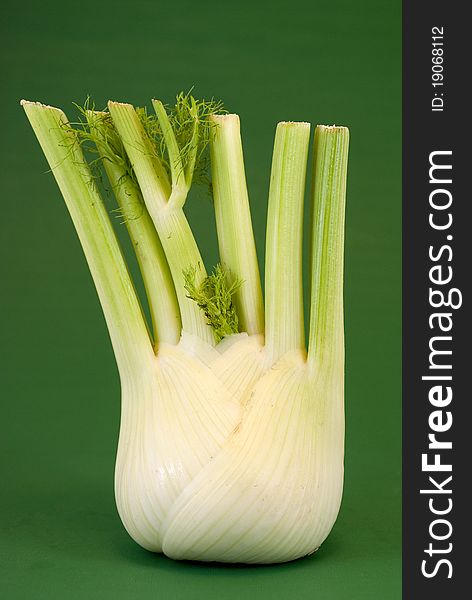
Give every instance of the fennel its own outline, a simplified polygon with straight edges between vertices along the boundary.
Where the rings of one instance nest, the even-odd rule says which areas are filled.
[[[303,207],[310,131],[309,123],[282,122],[276,128],[270,183],[266,243],[265,294],[263,298],[251,219],[238,115],[223,114],[220,103],[199,101],[181,93],[173,110],[153,100],[154,116],[125,103],[109,102],[107,112],[85,108],[81,125],[74,128],[61,110],[30,101],[22,103],[62,193],[80,239],[103,308],[119,370],[122,390],[122,414],[115,475],[115,494],[119,514],[129,534],[144,548],[178,559],[257,563],[285,562],[309,554],[319,547],[336,521],[342,494],[344,442],[344,407],[343,260],[345,199],[349,134],[347,128],[318,126],[315,131],[311,197],[312,201],[309,350],[305,349],[302,266]],[[183,210],[192,183],[204,173],[207,145],[209,149],[220,262],[209,276]],[[102,165],[130,235],[142,274],[152,321],[149,329],[90,165],[83,152],[84,146],[98,154],[92,166]]]

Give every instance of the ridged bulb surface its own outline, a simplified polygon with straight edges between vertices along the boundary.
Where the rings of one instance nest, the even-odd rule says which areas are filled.
[[[322,375],[311,371],[302,353],[292,352],[270,365],[260,337],[239,334],[230,337],[214,349],[194,337],[185,335],[177,346],[161,346],[155,362],[145,369],[140,380],[123,385],[122,421],[116,468],[116,500],[121,519],[132,538],[148,550],[163,552],[171,558],[207,561],[257,563],[286,562],[306,555],[317,549],[328,535],[337,516],[342,495],[344,435],[342,364],[322,369]]]

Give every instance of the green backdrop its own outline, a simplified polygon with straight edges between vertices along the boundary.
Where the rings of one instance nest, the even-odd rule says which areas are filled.
[[[279,599],[359,600],[400,598],[401,566],[400,344],[401,90],[401,5],[399,0],[258,2],[243,0],[233,3],[202,1],[119,0],[85,3],[51,0],[10,2],[3,5],[0,59],[4,84],[1,99],[2,204],[0,213],[1,241],[1,507],[0,587],[6,600],[29,599],[237,599],[248,597]],[[169,103],[177,91],[195,86],[199,96],[217,96],[241,116],[248,181],[260,259],[263,255],[265,213],[274,128],[278,120],[307,120],[316,123],[349,125],[351,133],[346,250],[346,399],[347,433],[345,494],[340,516],[328,540],[314,556],[288,564],[268,567],[225,566],[178,563],[142,550],[127,536],[114,509],[113,468],[119,421],[119,381],[103,318],[87,267],[63,202],[18,102],[21,97],[60,106],[73,116],[72,102],[92,95],[99,107],[109,98],[143,104],[155,95]],[[208,265],[217,261],[210,202],[197,194],[189,203],[189,215]]]

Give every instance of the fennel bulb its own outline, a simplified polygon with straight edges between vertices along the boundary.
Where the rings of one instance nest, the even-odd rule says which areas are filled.
[[[22,103],[62,193],[80,239],[104,311],[119,370],[122,390],[122,414],[115,475],[115,496],[121,520],[132,538],[144,548],[178,559],[231,562],[265,563],[290,561],[315,551],[327,536],[336,519],[342,495],[344,440],[343,246],[348,140],[347,128],[317,126],[314,141],[310,262],[311,307],[308,351],[305,347],[303,315],[302,266],[303,204],[310,130],[309,123],[282,122],[277,125],[271,172],[266,244],[265,301],[262,293],[245,176],[238,116],[222,113],[219,103],[198,101],[180,93],[172,110],[153,100],[155,117],[128,104],[110,102],[106,112],[85,108],[82,123],[74,129],[61,110],[33,102]],[[209,144],[214,204],[221,264],[208,276],[183,208],[192,182],[200,173]],[[143,278],[153,326],[149,330],[89,162],[84,158],[83,145],[97,154],[130,234]]]

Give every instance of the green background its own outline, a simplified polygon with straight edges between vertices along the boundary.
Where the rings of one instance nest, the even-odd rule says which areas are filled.
[[[401,565],[400,476],[400,397],[401,37],[399,0],[250,2],[120,0],[91,3],[29,0],[3,3],[1,68],[4,84],[1,99],[2,206],[1,211],[1,448],[1,587],[4,599],[200,599],[283,598],[357,600],[400,598]],[[240,113],[249,187],[260,260],[263,256],[265,214],[274,127],[278,120],[308,120],[314,123],[345,124],[351,128],[346,249],[346,399],[347,433],[345,494],[340,516],[328,540],[314,556],[285,565],[266,567],[225,566],[178,563],[140,549],[123,531],[113,503],[113,465],[119,422],[119,381],[104,321],[81,250],[58,190],[18,102],[21,97],[60,106],[73,116],[71,103],[92,95],[99,107],[109,98],[144,105],[155,95],[169,103],[177,91],[194,86],[197,95],[222,97],[231,111]],[[208,265],[217,262],[211,204],[204,198],[193,197],[188,212]]]

